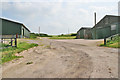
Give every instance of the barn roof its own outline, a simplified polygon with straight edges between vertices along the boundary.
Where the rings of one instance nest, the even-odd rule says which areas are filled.
[[[91,27],[81,27],[78,31],[82,30],[83,29],[91,29]]]
[[[22,23],[11,20],[6,19],[4,18],[0,18],[2,20],[3,20],[15,23],[21,25],[30,32],[30,30]]]

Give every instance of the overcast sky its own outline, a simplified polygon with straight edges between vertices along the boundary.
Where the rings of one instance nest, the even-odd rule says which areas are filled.
[[[2,13],[1,17],[20,22],[27,26],[26,27],[30,29],[31,32],[38,32],[39,27],[39,25],[41,29],[40,31],[44,33],[51,34],[63,34],[68,33],[68,27],[70,33],[75,33],[82,27],[93,27],[94,23],[94,12],[98,13],[97,14],[97,22],[101,19],[106,15],[118,15],[118,1],[120,0],[28,0],[25,1],[21,0],[3,0],[2,3]]]

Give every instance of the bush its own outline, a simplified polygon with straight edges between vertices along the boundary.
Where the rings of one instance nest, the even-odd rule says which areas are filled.
[[[30,38],[37,38],[37,34],[36,36],[35,33],[30,33]]]
[[[34,38],[32,39],[39,37],[53,37],[47,34],[41,33],[40,34],[34,33],[30,33],[30,38]]]
[[[52,37],[52,36],[45,34],[42,33],[38,36],[43,37]]]

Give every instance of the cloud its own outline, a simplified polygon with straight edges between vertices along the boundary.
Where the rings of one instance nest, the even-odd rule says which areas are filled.
[[[118,10],[117,6],[90,6],[91,9],[95,11],[102,12],[104,9],[104,12],[110,12],[114,10]]]
[[[92,2],[86,3],[88,2],[83,3],[71,0],[70,1],[64,0],[47,0],[45,1],[41,0],[41,2],[9,2],[10,0],[7,2],[3,2],[2,7],[3,18],[4,17],[8,18],[22,22],[33,32],[38,32],[38,28],[39,26],[41,27],[41,31],[50,34],[54,34],[67,33],[69,27],[70,32],[77,32],[78,29],[83,26],[93,26],[93,14],[95,10],[99,15],[98,16],[99,20],[100,19],[104,16],[109,13],[116,14],[116,6],[114,5],[115,6],[111,5],[114,3],[108,3],[100,2],[105,4],[101,4],[98,2]],[[86,1],[88,0],[84,0]],[[95,0],[91,0],[93,1]],[[99,4],[101,5],[98,5]]]
[[[118,9],[118,14],[120,17],[120,2],[119,0]]]
[[[88,2],[86,3],[91,2],[116,2],[114,1],[118,2],[120,0],[108,0],[110,1],[104,0],[2,0],[2,2]]]

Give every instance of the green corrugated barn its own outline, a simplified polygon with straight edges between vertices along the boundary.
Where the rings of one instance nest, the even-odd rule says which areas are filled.
[[[120,23],[120,16],[107,15],[102,19],[91,29],[92,33],[93,40],[94,39],[100,39],[107,38],[111,36],[119,33],[120,31],[120,25],[119,27]]]
[[[77,39],[92,39],[92,37],[91,28],[87,27],[83,27],[79,29],[77,33],[77,37],[76,35]]]
[[[26,26],[21,23],[13,21],[6,19],[0,18],[0,20],[2,23],[2,25],[0,25],[1,30],[2,28],[2,33],[0,33],[0,35],[3,35],[0,37],[5,38],[14,38],[16,34],[18,34],[18,38],[29,38],[30,36],[30,30],[29,29],[25,27]]]

